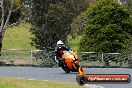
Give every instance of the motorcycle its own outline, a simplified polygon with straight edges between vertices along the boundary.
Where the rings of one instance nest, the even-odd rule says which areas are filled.
[[[61,66],[63,70],[67,73],[71,72],[69,71],[74,72],[78,72],[80,76],[81,75],[84,76],[85,74],[85,72],[80,65],[78,58],[78,57],[75,51],[63,51],[62,60],[61,58],[62,64]]]

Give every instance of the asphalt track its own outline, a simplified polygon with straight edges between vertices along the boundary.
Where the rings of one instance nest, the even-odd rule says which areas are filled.
[[[64,71],[60,68],[38,68],[22,67],[0,67],[0,77],[4,77],[17,78],[34,79],[39,80],[45,80],[54,81],[65,82],[69,82],[76,83],[76,73],[70,73],[68,74],[64,73]],[[130,74],[132,77],[132,69],[126,68],[83,68],[85,69],[87,73],[92,74]],[[103,88],[132,88],[132,82],[128,84],[89,84],[92,85],[101,86]],[[101,87],[97,87],[95,88],[99,88]]]

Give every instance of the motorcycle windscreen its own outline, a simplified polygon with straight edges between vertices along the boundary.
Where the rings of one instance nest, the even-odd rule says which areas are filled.
[[[72,51],[71,53],[77,60],[78,58],[78,57],[76,53],[77,52]]]

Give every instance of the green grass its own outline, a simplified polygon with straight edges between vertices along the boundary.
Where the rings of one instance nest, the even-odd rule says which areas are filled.
[[[0,88],[85,88],[82,86],[78,86],[80,85],[70,83],[56,82],[47,81],[33,80],[20,79],[6,78],[0,78]]]
[[[80,50],[79,49],[79,44],[82,37],[83,36],[78,36],[78,37],[74,39],[69,35],[68,38],[68,43],[71,49],[75,50],[76,51]]]
[[[33,49],[35,48],[31,46],[31,39],[30,39],[32,35],[31,34],[29,31],[30,27],[31,29],[31,24],[27,23],[23,21],[21,22],[20,23],[20,24],[16,26],[11,27],[6,30],[5,35],[3,41],[3,49]]]
[[[35,47],[31,46],[31,39],[30,39],[33,35],[32,36],[30,31],[29,33],[29,29],[31,28],[31,24],[27,23],[23,21],[21,21],[19,25],[11,27],[6,30],[5,35],[3,41],[3,49],[24,49],[28,50],[35,49]],[[69,35],[67,39],[68,39],[68,45],[69,45],[71,49],[73,49],[77,51],[79,48],[79,44],[81,37],[82,36],[78,36],[78,37],[74,39]]]

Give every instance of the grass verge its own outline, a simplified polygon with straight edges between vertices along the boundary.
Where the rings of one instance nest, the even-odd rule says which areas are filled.
[[[68,44],[70,48],[76,51],[80,50],[79,49],[80,39],[81,41],[82,36],[79,36],[74,39],[69,35],[67,39],[68,39]]]
[[[9,78],[0,78],[0,88],[84,88],[84,86],[80,86],[76,84],[69,83],[55,82],[48,81],[34,80],[19,79]]]
[[[8,30],[6,30],[3,42],[3,48],[6,49],[29,49],[27,50],[32,49],[33,49],[35,48],[31,46],[31,39],[30,39],[33,35],[32,36],[31,32],[29,32],[30,27],[31,29],[31,24],[27,23],[23,21],[21,21],[20,24],[19,24],[16,26],[10,27],[6,29]]]

